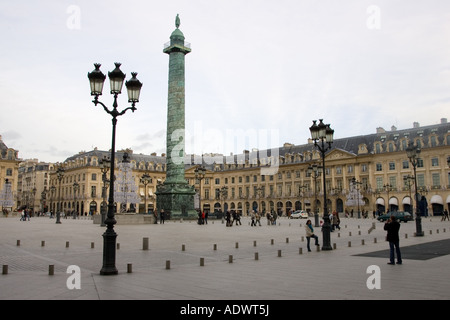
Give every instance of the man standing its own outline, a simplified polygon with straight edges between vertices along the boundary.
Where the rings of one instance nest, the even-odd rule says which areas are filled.
[[[397,264],[402,264],[401,251],[400,253],[399,242],[399,232],[400,226],[399,222],[397,222],[395,217],[392,214],[391,217],[387,221],[384,226],[384,230],[388,231],[387,232],[387,236],[386,239],[389,243],[390,249],[390,262],[387,264],[394,265],[395,265],[395,255],[396,253],[397,257]],[[394,247],[395,249],[395,253],[394,252]]]

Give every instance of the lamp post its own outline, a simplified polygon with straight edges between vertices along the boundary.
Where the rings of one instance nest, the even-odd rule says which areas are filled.
[[[317,178],[321,175],[322,171],[322,167],[317,165],[318,164],[316,164],[308,166],[307,171],[309,175],[313,177],[314,181],[314,199],[315,197],[314,204],[314,211],[315,227],[320,227],[319,220],[318,210],[317,205]]]
[[[91,91],[91,96],[95,96],[93,102],[95,105],[100,104],[108,114],[112,115],[112,132],[111,153],[110,160],[111,164],[110,175],[110,183],[113,183],[114,179],[115,153],[115,142],[117,117],[123,115],[129,110],[136,111],[135,104],[139,101],[139,97],[142,84],[136,77],[138,73],[132,72],[132,78],[125,83],[128,93],[128,101],[132,106],[126,108],[119,112],[117,109],[118,105],[117,100],[118,96],[121,92],[124,80],[126,76],[120,69],[121,63],[115,63],[115,69],[107,74],[110,80],[110,93],[114,95],[113,110],[108,109],[98,98],[102,94],[103,86],[106,76],[100,70],[101,64],[95,63],[95,68],[92,72],[88,73]],[[104,240],[103,253],[103,264],[100,275],[117,275],[118,271],[115,265],[116,247],[116,239],[117,235],[113,228],[116,223],[114,215],[114,187],[109,188],[108,210],[107,217],[105,221],[107,228],[103,236]]]
[[[387,214],[390,210],[390,203],[389,203],[390,201],[389,194],[391,190],[392,186],[393,185],[388,184],[384,185],[383,184],[383,189],[384,187],[387,193],[387,208],[386,212]]]
[[[77,194],[79,191],[79,187],[80,187],[78,183],[76,182],[74,182],[73,185],[74,199],[74,203],[75,209],[73,215],[73,219],[77,219],[76,218],[78,214],[77,198]]]
[[[101,217],[101,221],[100,226],[102,227],[106,226],[105,224],[105,220],[107,208],[107,204],[106,200],[107,194],[107,185],[109,184],[109,180],[107,178],[107,172],[109,171],[110,167],[110,162],[109,160],[105,155],[99,162],[100,169],[102,173],[102,180],[103,184],[102,193]]]
[[[418,191],[417,184],[416,167],[418,163],[418,157],[420,153],[421,150],[415,145],[411,144],[410,143],[406,149],[406,151],[407,155],[410,161],[413,166],[415,191],[416,213],[416,219],[415,217],[416,225],[416,231],[415,236],[424,236],[424,232],[422,231],[421,218],[419,206]]]
[[[65,172],[65,171],[62,167],[58,167],[57,171],[56,172],[59,183],[59,192],[56,217],[57,218],[56,223],[57,224],[61,224],[60,217],[62,204],[61,201],[61,182],[64,176]]]
[[[151,182],[151,178],[149,174],[145,173],[144,173],[142,177],[141,176],[140,181],[143,185],[144,183],[144,214],[147,213],[147,184]]]
[[[202,212],[201,203],[201,180],[205,177],[206,171],[206,170],[204,167],[200,166],[196,168],[195,169],[194,171],[196,180],[200,181],[199,182],[199,204],[200,212]]]
[[[407,175],[405,180],[406,180],[409,192],[409,198],[411,202],[410,207],[410,211],[412,217],[413,214],[413,205],[411,193],[411,185],[414,178],[413,176],[409,175]]]
[[[319,119],[319,125],[316,124],[317,120],[313,120],[313,124],[310,128],[311,136],[315,146],[317,147],[321,154],[322,160],[322,169],[324,173],[323,182],[324,206],[324,212],[323,216],[324,222],[322,227],[323,237],[323,243],[322,250],[332,250],[330,235],[331,231],[330,219],[329,218],[327,206],[326,188],[325,169],[325,154],[331,147],[333,140],[334,130],[330,128],[330,124],[324,124],[323,119]]]
[[[360,191],[360,187],[358,186],[362,185],[362,182],[357,181],[355,177],[352,178],[352,183],[357,192],[357,197],[358,215],[358,219],[362,218],[361,217],[360,210]]]

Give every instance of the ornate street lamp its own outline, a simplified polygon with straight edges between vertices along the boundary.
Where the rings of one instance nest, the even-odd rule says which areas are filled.
[[[196,180],[200,181],[199,182],[199,204],[200,212],[202,212],[201,203],[201,179],[202,181],[206,174],[206,170],[204,167],[200,166],[198,166],[194,171]]]
[[[77,197],[77,195],[78,191],[79,193],[80,185],[76,182],[73,183],[74,201],[74,205],[75,209],[73,215],[73,219],[76,219],[78,215]]]
[[[413,166],[414,176],[415,193],[416,211],[416,231],[415,236],[424,236],[424,232],[422,231],[421,218],[420,210],[419,205],[419,201],[418,197],[419,195],[417,186],[416,167],[418,163],[418,158],[420,154],[421,150],[415,145],[409,143],[408,147],[406,148],[406,152],[408,157],[410,161]]]
[[[60,217],[62,204],[61,201],[62,200],[61,193],[61,182],[63,178],[64,177],[65,171],[62,167],[58,167],[57,171],[56,172],[59,183],[59,192],[57,209],[56,218],[56,224],[61,224]]]
[[[322,171],[322,167],[317,165],[318,164],[316,164],[308,166],[307,171],[308,174],[313,177],[314,181],[314,211],[315,227],[320,227],[319,220],[318,210],[317,205],[317,178],[321,175]]]
[[[313,120],[313,124],[310,128],[311,136],[315,146],[317,147],[321,154],[322,160],[322,169],[324,173],[323,182],[324,206],[324,212],[323,216],[324,222],[322,227],[323,239],[323,243],[322,250],[332,250],[330,235],[331,233],[331,226],[328,212],[327,203],[326,191],[325,166],[325,154],[331,147],[333,140],[334,130],[330,128],[330,124],[324,124],[323,119],[319,119],[319,124],[317,125],[315,120]]]
[[[144,183],[144,214],[147,213],[147,184],[151,182],[152,180],[149,174],[148,173],[144,173],[142,177],[141,176],[140,181],[143,185]]]
[[[110,161],[105,155],[99,162],[100,169],[102,173],[102,180],[103,184],[102,193],[101,216],[101,221],[100,226],[102,227],[106,226],[105,221],[106,214],[107,208],[107,204],[106,200],[107,194],[107,185],[109,184],[109,180],[107,178],[107,172],[109,171],[110,167]]]
[[[100,64],[94,64],[95,68],[92,72],[88,73],[88,77],[90,82],[91,94],[94,98],[93,102],[95,105],[100,104],[108,114],[112,115],[112,143],[110,160],[111,164],[110,175],[110,182],[114,182],[115,150],[115,142],[117,117],[126,113],[126,111],[131,109],[133,112],[136,110],[135,105],[139,101],[139,97],[142,84],[136,77],[137,73],[132,73],[132,78],[125,84],[128,91],[128,101],[133,105],[119,112],[117,109],[118,105],[117,98],[120,93],[126,76],[120,69],[121,63],[115,63],[115,69],[107,74],[110,80],[110,93],[114,95],[113,110],[108,109],[103,103],[98,100],[98,96],[102,95],[103,86],[106,76],[100,70]],[[116,222],[114,215],[114,188],[110,186],[109,193],[107,218],[105,221],[107,228],[103,236],[104,240],[103,255],[103,264],[100,275],[114,275],[119,273],[115,265],[116,247],[116,241],[117,235],[114,230],[114,225]]]

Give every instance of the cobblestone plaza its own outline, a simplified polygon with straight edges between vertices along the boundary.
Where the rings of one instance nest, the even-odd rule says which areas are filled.
[[[207,225],[199,225],[194,221],[168,221],[164,224],[148,225],[116,225],[118,246],[116,264],[120,274],[113,276],[101,276],[99,272],[102,260],[102,238],[103,228],[88,219],[62,219],[62,224],[55,224],[55,219],[41,217],[22,222],[18,217],[0,218],[0,263],[4,270],[0,277],[0,299],[15,300],[42,299],[48,300],[61,299],[113,300],[120,299],[197,300],[255,300],[354,299],[368,300],[379,299],[447,299],[450,293],[448,277],[443,272],[450,264],[447,247],[450,240],[450,223],[437,217],[423,219],[424,237],[414,237],[415,223],[401,223],[400,233],[403,265],[388,266],[389,252],[382,223],[373,219],[341,218],[341,229],[333,232],[330,237],[335,250],[307,252],[304,227],[306,220],[279,218],[276,225],[269,225],[262,219],[262,226],[252,227],[248,218],[243,218],[240,226],[226,227],[221,220],[209,220]],[[79,279],[74,281],[76,274],[70,266],[78,267]],[[378,280],[379,289],[372,286]],[[144,246],[148,237],[148,250]],[[76,281],[80,288],[73,287]]]

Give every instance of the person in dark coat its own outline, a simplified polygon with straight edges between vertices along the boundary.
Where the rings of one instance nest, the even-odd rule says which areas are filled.
[[[400,225],[399,223],[393,215],[391,215],[390,219],[386,222],[384,226],[384,230],[387,231],[387,235],[386,239],[389,243],[390,249],[390,262],[387,264],[394,265],[395,265],[395,253],[397,256],[397,264],[402,264],[401,251],[400,253],[399,242],[399,233]],[[394,253],[394,249],[395,247],[395,251]]]

